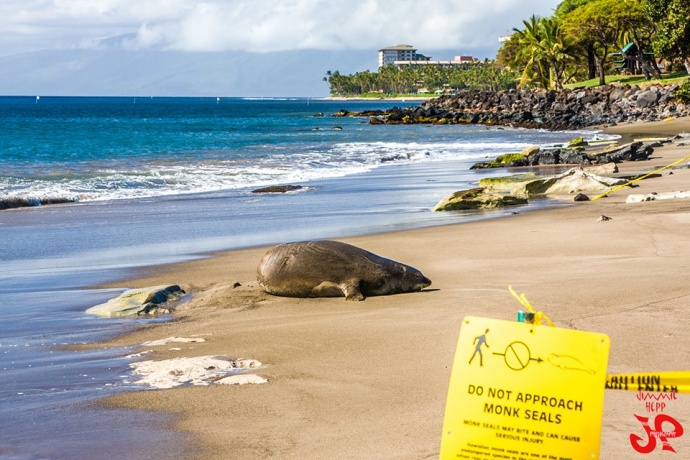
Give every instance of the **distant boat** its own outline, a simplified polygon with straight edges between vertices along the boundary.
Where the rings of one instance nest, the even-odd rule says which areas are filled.
[[[217,104],[219,104],[220,98],[221,97],[218,97],[216,98]]]
[[[36,104],[37,104],[40,98],[41,97],[37,95],[36,98]]]

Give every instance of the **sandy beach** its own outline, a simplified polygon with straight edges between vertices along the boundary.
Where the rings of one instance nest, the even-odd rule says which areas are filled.
[[[690,289],[688,285],[690,198],[625,204],[627,194],[690,191],[690,171],[683,165],[601,199],[479,222],[341,239],[369,251],[416,267],[434,282],[423,292],[367,298],[364,302],[348,302],[341,298],[295,299],[263,294],[256,283],[256,267],[267,248],[254,248],[217,254],[206,259],[139,270],[131,280],[116,286],[133,288],[162,284],[180,284],[192,297],[175,312],[176,321],[148,326],[100,346],[133,345],[173,336],[206,340],[139,349],[152,351],[144,359],[205,356],[255,359],[264,364],[251,372],[268,380],[267,384],[191,386],[120,394],[105,401],[109,406],[172,413],[178,418],[174,429],[190,434],[198,459],[430,459],[438,457],[448,385],[460,323],[467,314],[513,321],[520,306],[507,290],[510,284],[561,327],[603,333],[611,337],[608,373],[688,370]],[[678,455],[658,449],[648,456],[634,452],[628,436],[645,432],[633,414],[646,414],[645,405],[631,392],[606,390],[600,458],[690,458],[690,435],[668,440]],[[690,131],[690,119],[612,127],[606,132],[642,136],[666,136]],[[621,173],[648,171],[689,155],[690,147],[666,146],[656,149],[650,161],[620,164]],[[690,430],[690,395],[678,395],[665,410]],[[603,214],[612,220],[597,220]]]

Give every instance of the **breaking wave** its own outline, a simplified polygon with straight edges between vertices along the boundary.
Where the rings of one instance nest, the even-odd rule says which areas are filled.
[[[216,192],[289,183],[299,183],[360,173],[391,164],[455,159],[471,161],[498,152],[524,148],[525,143],[408,143],[386,142],[353,142],[336,144],[324,151],[274,151],[269,155],[251,159],[238,157],[203,161],[150,162],[133,165],[131,169],[110,164],[108,168],[92,170],[73,164],[61,172],[59,167],[53,169],[50,175],[34,175],[26,174],[22,177],[0,177],[0,209],[24,206],[85,201],[137,198]]]

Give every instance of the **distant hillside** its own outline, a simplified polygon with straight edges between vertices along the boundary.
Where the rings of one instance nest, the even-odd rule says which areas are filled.
[[[298,96],[316,97],[329,96],[328,84],[322,80],[328,70],[338,70],[349,73],[376,68],[376,52],[368,50],[328,51],[296,51],[260,54],[246,53],[190,53],[155,51],[128,51],[120,49],[41,51],[0,57],[0,95],[85,95],[118,96],[229,96],[263,97]]]
[[[132,34],[107,38],[99,42],[96,49],[47,50],[0,57],[0,95],[65,95],[88,96],[190,96],[263,97],[324,97],[329,95],[329,86],[323,79],[329,69],[346,75],[367,70],[375,71],[378,63],[377,50],[345,50],[339,51],[305,50],[267,53],[263,54],[242,52],[202,53],[163,51],[142,51],[126,50],[123,45]],[[453,50],[428,50],[438,59],[451,59],[457,52]]]

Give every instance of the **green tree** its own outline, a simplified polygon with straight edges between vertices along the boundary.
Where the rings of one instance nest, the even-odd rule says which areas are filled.
[[[609,54],[614,50],[622,50],[618,40],[624,32],[633,30],[648,24],[648,19],[642,8],[642,0],[592,0],[576,8],[563,17],[563,25],[565,30],[579,42],[591,41],[593,45],[594,56],[601,86],[605,84],[606,67]],[[638,54],[630,57],[638,61],[648,72],[651,67],[644,56],[645,43],[638,37]]]
[[[545,18],[540,21],[540,27],[542,31],[542,37],[541,44],[543,58],[546,60],[549,73],[549,80],[550,84],[555,84],[557,89],[563,90],[563,81],[566,75],[566,69],[571,59],[569,52],[570,47],[560,27],[560,21],[554,18]]]
[[[428,84],[431,91],[438,89],[477,89],[494,90],[514,88],[517,76],[515,72],[508,69],[502,69],[493,62],[488,61],[449,66],[435,65],[397,67],[393,65],[380,68],[377,72],[364,71],[349,75],[343,75],[336,71],[328,71],[323,80],[329,84],[331,96],[353,96],[373,92],[381,92],[385,94],[415,94],[419,88]]]
[[[656,26],[653,44],[654,50],[659,56],[671,61],[679,58],[683,63],[688,74],[690,74],[690,2],[686,0],[645,0],[645,10]]]
[[[658,68],[655,60],[645,54],[645,50],[652,50],[652,36],[654,32],[654,27],[645,9],[644,0],[628,0],[624,3],[625,7],[625,13],[621,15],[621,35],[618,41],[618,47],[625,58],[635,60],[638,64],[646,79],[649,80],[651,74],[656,78],[661,78],[661,73]],[[635,43],[637,52],[633,53],[624,53],[623,50],[628,43]]]
[[[590,37],[574,36],[566,31],[566,35],[570,36],[571,48],[571,54],[577,61],[580,56],[587,61],[586,75],[586,79],[592,79],[596,77],[597,73],[597,68],[595,56],[595,41]],[[557,6],[554,16],[562,20],[570,13],[581,6],[594,0],[565,0]],[[584,74],[584,69],[576,68],[574,74],[580,73]]]
[[[522,69],[522,65],[517,63],[517,55],[520,47],[518,34],[512,34],[506,42],[505,40],[497,52],[496,59],[497,64],[503,67],[512,68],[515,66]]]
[[[523,68],[520,84],[520,87],[535,82],[544,88],[553,88],[562,89],[567,65],[571,58],[569,52],[569,46],[560,25],[560,21],[555,18],[540,18],[533,16],[528,20],[523,21],[524,29],[514,29],[517,42],[517,46],[514,63]]]
[[[515,28],[513,29],[518,41],[518,47],[516,55],[517,62],[522,62],[523,69],[519,85],[521,87],[536,82],[545,88],[550,87],[546,75],[545,61],[541,59],[539,42],[541,41],[539,26],[539,18],[534,15],[527,20],[523,20],[524,29],[520,30]]]
[[[562,17],[566,15],[576,9],[593,0],[564,0],[556,7],[555,14],[556,17]]]

